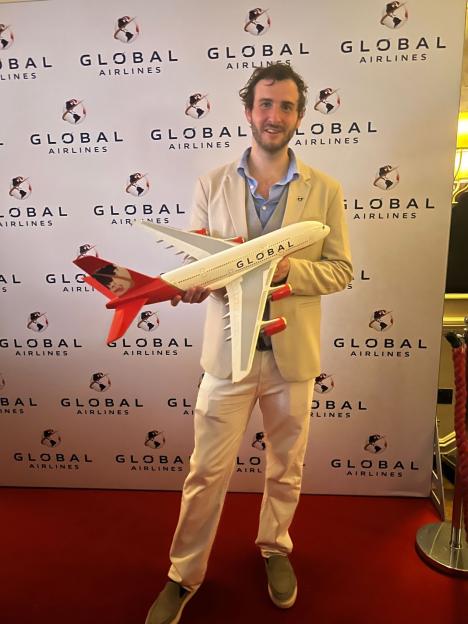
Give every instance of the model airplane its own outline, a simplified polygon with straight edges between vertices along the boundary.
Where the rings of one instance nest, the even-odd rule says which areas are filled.
[[[191,287],[202,286],[213,290],[225,287],[229,310],[225,317],[230,319],[227,328],[231,330],[232,350],[232,381],[238,381],[247,375],[251,367],[260,331],[269,336],[286,328],[285,318],[262,320],[267,297],[274,301],[290,295],[292,291],[289,284],[270,286],[277,265],[281,258],[319,241],[328,235],[330,228],[316,221],[306,221],[290,225],[246,242],[240,238],[224,240],[208,236],[206,231],[188,232],[165,226],[158,225],[142,220],[141,224],[157,233],[158,242],[164,242],[194,261],[156,277],[150,277],[93,256],[83,256],[75,259],[74,263],[89,274],[84,278],[87,283],[111,300],[105,306],[115,311],[107,342],[113,342],[123,336],[143,305],[170,300],[177,295],[181,295]]]

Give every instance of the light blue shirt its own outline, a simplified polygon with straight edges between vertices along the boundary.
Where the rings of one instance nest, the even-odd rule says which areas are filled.
[[[289,162],[288,169],[284,177],[270,188],[269,195],[267,199],[257,193],[258,182],[251,176],[248,166],[248,159],[251,148],[248,148],[244,153],[238,166],[237,171],[247,182],[252,196],[256,211],[263,228],[264,228],[277,206],[283,193],[291,181],[299,177],[296,159],[293,151],[288,148]]]

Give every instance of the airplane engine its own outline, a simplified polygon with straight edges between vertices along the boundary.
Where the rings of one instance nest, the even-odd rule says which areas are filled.
[[[272,301],[276,301],[282,299],[291,295],[292,293],[292,288],[289,284],[286,284],[270,289],[269,299]]]
[[[267,336],[271,336],[282,331],[287,328],[287,323],[285,317],[278,317],[278,318],[267,321],[262,325],[261,332]]]

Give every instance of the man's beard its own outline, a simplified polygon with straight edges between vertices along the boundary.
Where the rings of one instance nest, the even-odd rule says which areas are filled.
[[[283,138],[280,142],[276,143],[269,143],[263,140],[261,130],[251,121],[251,129],[252,135],[256,142],[263,150],[272,154],[276,153],[283,150],[285,146],[289,145],[289,142],[294,135],[296,128],[292,128],[287,134],[283,134]],[[274,126],[268,125],[264,127],[277,128]]]

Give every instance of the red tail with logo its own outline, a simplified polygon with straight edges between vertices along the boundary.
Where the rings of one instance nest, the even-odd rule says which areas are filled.
[[[116,310],[106,343],[114,342],[123,336],[143,306],[148,303],[154,303],[170,299],[182,291],[164,281],[159,277],[153,278],[124,267],[121,267],[103,259],[91,256],[83,256],[75,259],[74,263],[88,274],[83,280],[110,300],[105,307]]]

